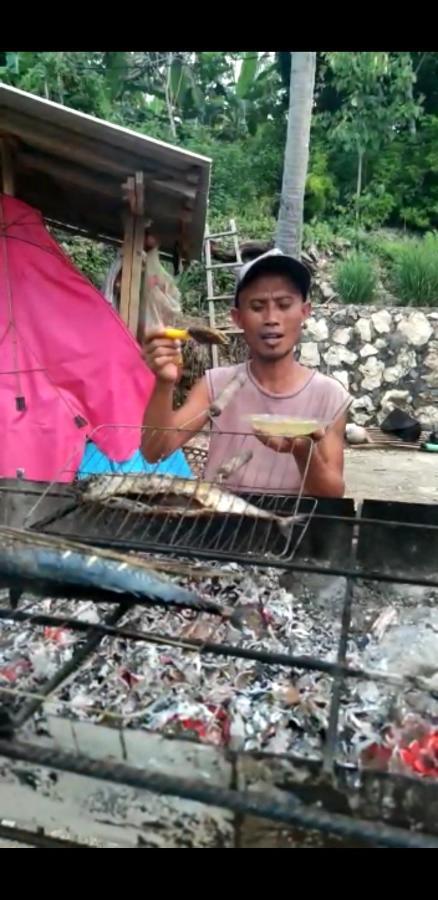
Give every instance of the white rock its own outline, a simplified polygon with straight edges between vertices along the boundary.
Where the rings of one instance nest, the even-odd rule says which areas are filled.
[[[417,365],[416,353],[412,350],[408,350],[407,348],[403,348],[398,355],[397,360],[397,365],[400,366],[403,375],[408,374],[411,369],[415,369]]]
[[[319,365],[320,361],[320,356],[317,344],[314,342],[306,341],[301,344],[300,359],[301,364],[311,367],[315,367]]]
[[[437,364],[437,368],[424,377],[424,381],[431,387],[438,387],[438,366]]]
[[[344,387],[348,392],[349,388],[349,376],[347,371],[343,370],[336,370],[331,373],[332,377],[339,381]]]
[[[416,412],[416,415],[423,425],[426,425],[431,427],[436,423],[438,423],[438,405],[435,406],[430,405],[419,408]]]
[[[371,319],[372,323],[376,331],[380,334],[388,333],[390,331],[392,322],[392,318],[390,314],[387,310],[381,310],[371,315]]]
[[[365,390],[372,390],[381,386],[384,369],[385,367],[383,361],[379,360],[374,356],[367,358],[366,362],[359,367],[364,377],[362,380],[362,388]]]
[[[388,383],[395,383],[399,382],[403,375],[403,371],[399,365],[396,365],[389,367],[384,371],[383,376],[383,380]]]
[[[354,412],[354,420],[357,425],[365,426],[370,422],[372,418],[372,414],[363,412]]]
[[[371,342],[372,338],[372,330],[371,323],[370,319],[364,318],[359,318],[355,325],[354,329],[355,331],[363,342]]]
[[[424,359],[424,365],[428,368],[438,370],[438,342],[435,341],[430,344],[428,353]]]
[[[349,444],[358,444],[371,443],[371,439],[368,434],[365,428],[353,423],[346,424],[345,436]]]
[[[346,345],[350,342],[352,335],[352,327],[342,327],[335,330],[332,336],[332,340],[337,344]]]
[[[365,343],[361,348],[359,352],[362,358],[366,358],[370,356],[377,355],[378,349],[373,345],[369,343]]]
[[[316,341],[323,341],[329,339],[329,333],[327,323],[325,319],[317,319],[314,317],[310,317],[305,324],[305,332]]]
[[[352,403],[351,407],[353,411],[364,409],[371,413],[373,412],[375,407],[371,398],[369,395],[364,395],[361,397],[355,398]]]
[[[433,333],[433,329],[424,313],[420,311],[415,311],[406,318],[402,319],[397,326],[397,330],[405,337],[408,342],[414,346],[420,347],[427,343]]]
[[[409,405],[411,398],[409,391],[393,389],[386,392],[383,396],[381,403],[382,410],[386,413],[390,412],[396,407],[404,409]]]
[[[374,345],[378,350],[386,349],[387,343],[384,339],[380,338],[379,338],[375,340]]]
[[[328,366],[332,367],[336,367],[344,365],[352,365],[356,362],[358,358],[357,354],[349,350],[345,347],[341,345],[331,346],[324,356],[324,359]]]

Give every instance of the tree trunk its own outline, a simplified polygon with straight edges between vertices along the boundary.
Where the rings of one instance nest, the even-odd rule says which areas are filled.
[[[167,55],[167,62],[165,70],[165,100],[172,136],[175,140],[177,136],[173,110],[173,100],[171,88],[171,72],[173,57],[173,53],[169,52]]]
[[[364,152],[361,146],[358,143],[358,159],[357,170],[356,193],[355,201],[356,207],[356,220],[359,220],[359,207],[362,190],[363,176],[363,168]]]
[[[292,52],[290,87],[290,99],[287,134],[280,205],[277,226],[276,244],[284,252],[299,258],[301,251],[304,201],[305,188],[309,155],[309,143],[315,79],[316,51]]]

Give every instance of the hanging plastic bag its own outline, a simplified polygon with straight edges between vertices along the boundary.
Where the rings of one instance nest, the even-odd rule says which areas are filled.
[[[166,271],[160,262],[158,248],[153,248],[147,252],[146,257],[145,273],[143,291],[143,320],[142,324],[143,330],[147,333],[162,326],[173,326],[181,313],[180,293],[173,279]]]

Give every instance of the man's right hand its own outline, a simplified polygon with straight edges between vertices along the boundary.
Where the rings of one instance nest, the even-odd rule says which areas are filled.
[[[170,384],[175,384],[179,379],[181,375],[182,367],[181,342],[164,337],[162,331],[154,330],[145,335],[143,348],[144,352],[144,357],[148,366],[155,375],[158,380]]]

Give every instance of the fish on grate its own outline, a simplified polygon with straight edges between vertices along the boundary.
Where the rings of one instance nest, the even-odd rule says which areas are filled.
[[[206,604],[198,594],[177,584],[158,570],[164,567],[152,561],[126,554],[85,545],[63,538],[1,527],[0,532],[0,583],[22,583],[49,588],[59,584],[72,589],[95,589],[99,591],[130,594],[138,598],[142,597],[171,604],[183,605],[194,609],[223,612],[216,603],[212,610],[210,601]],[[186,565],[171,568],[166,562],[167,571],[182,575],[191,574],[191,569]]]
[[[271,511],[257,507],[243,498],[224,490],[215,484],[165,475],[152,474],[136,476],[105,476],[89,479],[82,489],[82,501],[86,503],[95,502],[110,508],[123,509],[145,516],[162,515],[193,518],[218,514],[249,518],[274,523],[284,538],[289,540],[293,526],[309,519],[307,514],[298,514],[283,516]]]

